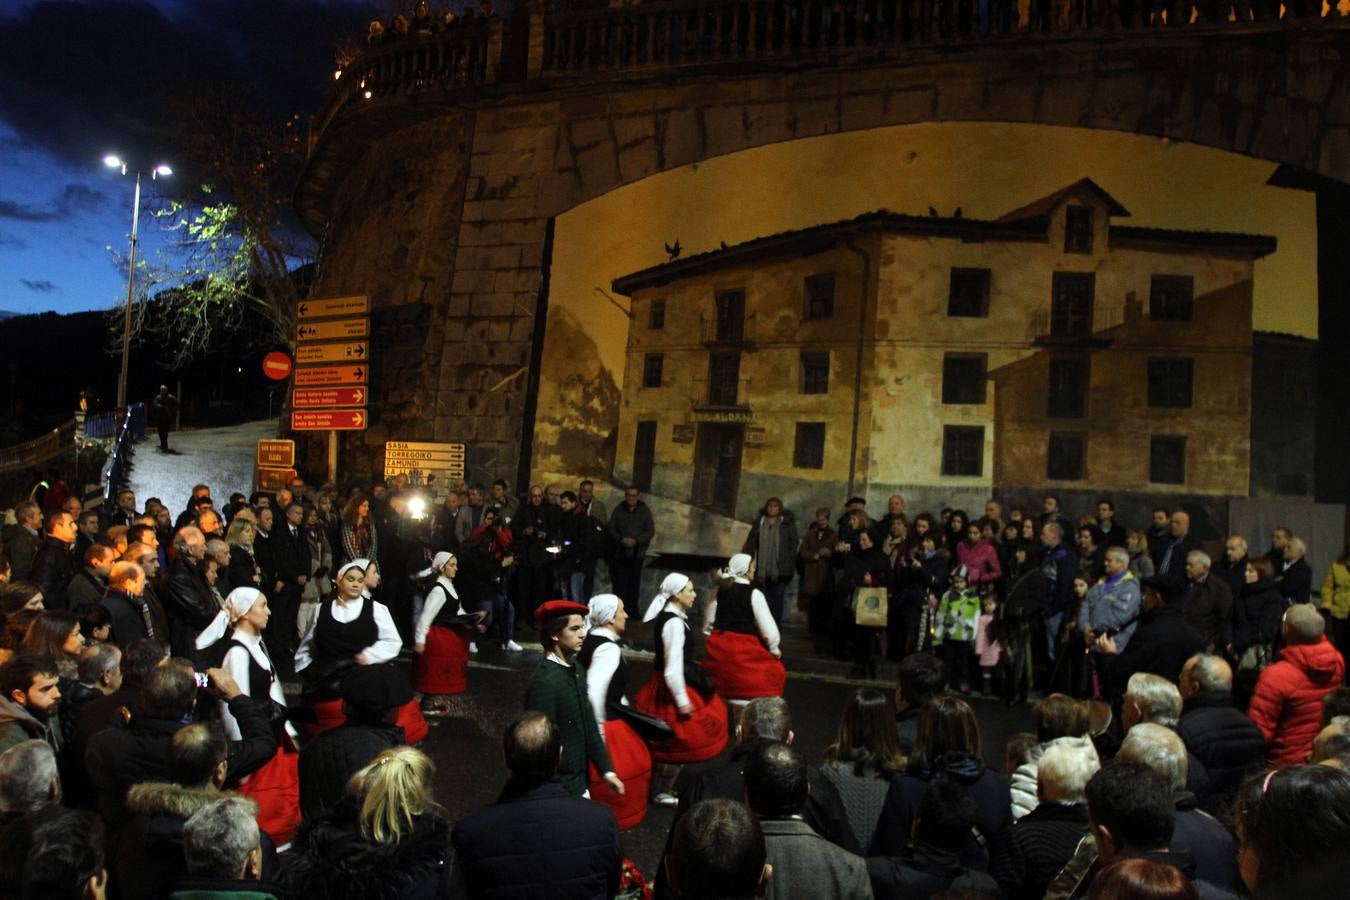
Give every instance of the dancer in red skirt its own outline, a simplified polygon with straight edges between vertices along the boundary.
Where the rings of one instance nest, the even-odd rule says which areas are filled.
[[[653,674],[635,697],[634,704],[638,709],[666,721],[674,731],[674,737],[652,745],[652,760],[663,764],[653,777],[654,802],[666,806],[679,805],[673,789],[681,763],[705,761],[719,755],[728,741],[726,706],[707,684],[693,658],[687,615],[697,598],[691,579],[684,575],[672,573],[663,580],[660,591],[647,608],[643,622],[655,621],[655,657]]]
[[[258,806],[258,825],[279,845],[289,843],[300,823],[297,731],[284,718],[285,696],[262,635],[270,619],[267,597],[255,588],[242,587],[233,589],[225,599],[225,607],[195,641],[197,648],[203,650],[228,640],[228,646],[220,666],[232,676],[243,694],[250,696],[261,709],[269,707],[278,745],[272,760],[242,780],[237,789],[239,793],[253,798]],[[238,723],[224,703],[218,709],[226,740],[239,741],[242,737]]]
[[[588,780],[590,797],[610,807],[623,831],[635,827],[645,818],[653,762],[647,746],[616,709],[630,705],[627,697],[628,671],[619,643],[625,628],[628,617],[619,597],[613,594],[600,594],[590,599],[587,623],[589,629],[577,658],[585,668],[588,697],[615,772],[625,785],[625,794],[618,795],[606,790],[602,775],[594,764],[590,764]]]
[[[314,711],[315,721],[304,728],[305,736],[310,737],[339,726],[345,719],[338,687],[343,673],[353,665],[386,665],[397,657],[402,644],[388,607],[366,595],[367,569],[377,587],[378,575],[373,562],[358,558],[343,565],[338,571],[334,595],[322,603],[311,627],[301,642],[295,656],[296,670],[306,682],[306,698]],[[415,698],[399,714],[398,724],[403,727],[408,744],[420,742],[430,730]]]
[[[437,577],[427,594],[414,633],[414,647],[417,655],[414,663],[413,687],[423,695],[422,709],[425,716],[440,717],[450,714],[449,697],[467,692],[467,673],[470,635],[483,630],[481,624],[469,622],[475,618],[481,621],[485,614],[481,612],[471,615],[464,610],[453,581],[458,568],[458,560],[452,553],[442,551],[437,553],[427,574],[436,573]]]
[[[705,646],[704,670],[716,690],[731,703],[743,703],[755,698],[782,695],[786,677],[779,647],[780,634],[764,595],[751,584],[755,571],[755,564],[747,553],[732,556],[723,574],[725,581],[709,607],[708,616],[712,629]]]

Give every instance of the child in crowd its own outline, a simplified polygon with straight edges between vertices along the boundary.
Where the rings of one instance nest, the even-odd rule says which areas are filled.
[[[994,696],[993,677],[1001,663],[1002,647],[996,630],[998,626],[996,618],[998,605],[997,598],[991,594],[982,599],[982,611],[978,621],[974,647],[982,673],[982,692],[987,696]]]
[[[970,690],[970,672],[971,646],[976,634],[981,605],[980,598],[969,588],[967,567],[959,564],[951,573],[949,589],[944,593],[938,607],[936,628],[934,634],[934,646],[940,648],[940,654],[947,667],[950,685],[967,695]]]

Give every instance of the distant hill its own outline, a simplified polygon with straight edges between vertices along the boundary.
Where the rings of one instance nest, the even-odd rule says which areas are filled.
[[[25,314],[16,312],[4,310],[0,310],[0,321],[6,320],[20,316]]]

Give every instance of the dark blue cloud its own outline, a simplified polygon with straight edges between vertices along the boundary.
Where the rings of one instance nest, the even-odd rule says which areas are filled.
[[[96,209],[106,202],[107,198],[102,192],[86,186],[72,183],[65,186],[61,193],[56,196],[48,206],[36,206],[0,198],[0,218],[32,223],[60,221],[70,219],[81,213]]]
[[[35,293],[46,294],[59,293],[61,289],[52,282],[48,280],[33,280],[20,278],[19,283],[29,290]]]

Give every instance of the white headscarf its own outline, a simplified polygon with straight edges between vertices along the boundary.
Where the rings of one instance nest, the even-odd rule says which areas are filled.
[[[649,622],[655,619],[661,612],[667,601],[682,591],[691,581],[689,577],[680,573],[672,572],[666,576],[661,585],[659,593],[652,599],[643,617],[643,622]]]
[[[233,589],[225,599],[225,608],[221,610],[213,620],[198,636],[195,643],[196,649],[204,649],[213,645],[226,636],[229,627],[247,615],[263,592],[251,587],[241,587]]]
[[[727,577],[735,579],[744,579],[748,577],[749,571],[753,561],[749,554],[739,553],[730,558],[724,572]]]
[[[590,612],[587,617],[587,631],[610,624],[616,616],[621,604],[620,598],[616,595],[609,593],[594,595],[588,603]]]
[[[340,579],[345,572],[353,568],[358,568],[364,573],[370,564],[370,560],[365,558],[358,558],[350,561],[339,567],[336,577]]]
[[[433,558],[429,567],[417,573],[414,577],[419,579],[428,578],[434,574],[439,575],[444,567],[454,558],[454,554],[448,551],[439,551]]]

